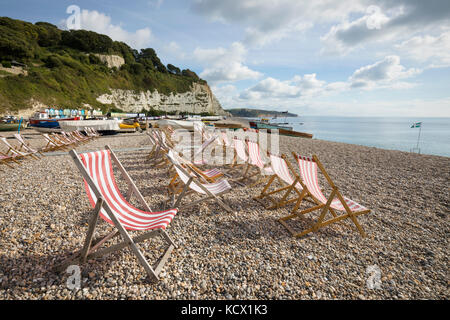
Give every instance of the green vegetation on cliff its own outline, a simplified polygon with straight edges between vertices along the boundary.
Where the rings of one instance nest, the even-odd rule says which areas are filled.
[[[280,117],[295,117],[299,116],[297,114],[282,112],[257,109],[241,108],[243,109],[228,109],[225,111],[230,112],[233,116],[240,117],[247,117],[251,118],[264,117],[271,117],[275,116]]]
[[[103,105],[95,100],[100,94],[109,93],[109,89],[154,90],[164,94],[186,92],[190,90],[193,82],[207,83],[189,69],[181,70],[171,64],[164,66],[152,48],[143,49],[139,52],[122,42],[113,41],[108,36],[85,30],[64,31],[49,23],[43,22],[31,23],[0,16],[0,63],[5,69],[15,65],[25,65],[26,74],[16,75],[0,70],[0,113],[5,110],[15,111],[29,107],[32,98],[45,104],[65,108],[77,108],[86,103],[106,111],[112,106]],[[119,68],[108,68],[95,54],[117,55],[123,57],[126,62]]]

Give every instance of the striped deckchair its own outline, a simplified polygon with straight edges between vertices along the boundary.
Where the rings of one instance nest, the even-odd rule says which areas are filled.
[[[267,198],[273,205],[266,207],[269,209],[279,208],[291,203],[296,202],[302,195],[303,186],[300,177],[295,173],[285,155],[278,155],[270,154],[271,168],[274,174],[270,178],[266,185],[261,191],[260,195],[254,198],[256,200],[260,200]],[[275,182],[275,179],[281,187],[272,191],[268,191],[270,186]],[[271,196],[278,193],[284,193],[281,199],[276,199]],[[297,195],[295,198],[288,199],[289,195],[293,192]]]
[[[69,147],[67,145],[56,140],[48,134],[44,134],[46,133],[42,134],[47,143],[41,151],[42,152],[46,152],[60,150],[67,150]]]
[[[264,162],[261,157],[260,147],[258,143],[254,141],[247,140],[248,154],[249,158],[247,164],[247,168],[244,174],[244,178],[249,179],[255,176],[258,176],[258,179],[249,187],[252,187],[260,183],[267,181],[274,173],[269,163]],[[254,172],[251,173],[252,168]],[[248,177],[247,174],[251,174]]]
[[[27,157],[31,157],[35,159],[39,159],[38,157],[31,153],[27,152],[23,152],[19,149],[13,146],[9,143],[5,137],[0,137],[0,141],[8,148],[6,152],[4,153],[8,156],[10,156],[16,159],[23,159]]]
[[[356,218],[357,216],[369,213],[370,210],[350,199],[342,196],[342,195],[328,174],[316,155],[309,157],[300,156],[293,152],[292,153],[298,164],[304,187],[304,191],[303,196],[309,195],[314,201],[316,205],[310,208],[297,212],[304,197],[300,197],[297,202],[290,215],[278,219],[295,237],[300,237],[311,232],[315,232],[320,228],[339,221],[349,218],[356,226],[362,237],[367,236]],[[302,232],[296,232],[285,222],[296,217],[300,217],[305,214],[317,210],[322,210],[319,217],[312,227]],[[323,194],[318,182],[318,167],[332,189],[332,191],[328,198]],[[326,215],[329,211],[333,217],[325,221]],[[336,211],[343,211],[345,214],[338,215]]]
[[[94,209],[93,215],[91,216],[88,231],[82,249],[58,266],[58,270],[63,270],[66,266],[76,263],[83,263],[87,261],[124,248],[129,247],[145,270],[150,278],[157,280],[159,273],[175,247],[174,243],[165,230],[179,210],[173,209],[157,212],[152,212],[150,208],[128,174],[111,149],[107,145],[105,150],[78,154],[73,150],[69,152],[84,179],[85,187],[90,203]],[[152,268],[136,244],[158,235],[169,245],[156,264]],[[113,232],[96,241],[92,240],[97,222],[99,217],[116,228]],[[128,184],[128,192],[125,199],[117,186],[111,161],[112,159]],[[100,247],[117,234],[122,236],[123,242],[101,249]],[[130,199],[134,195],[145,210],[140,210],[129,203]],[[128,231],[148,231],[132,239]]]
[[[175,149],[186,157],[189,156],[193,158],[192,162],[196,165],[203,165],[208,164],[208,160],[207,158],[203,156],[205,151],[208,147],[210,145],[216,140],[218,136],[216,135],[212,135],[212,136],[204,141],[201,145],[197,145],[183,146],[178,145]]]
[[[3,164],[11,168],[15,168],[9,163],[14,162],[20,164],[14,157],[6,154],[2,152],[0,152],[0,164]]]
[[[101,136],[99,133],[92,128],[90,127],[84,127],[84,130],[87,135],[93,138],[97,138]]]
[[[61,131],[61,134],[57,136],[62,141],[77,146],[81,144],[83,142],[69,134],[64,131]]]
[[[19,150],[22,151],[32,154],[37,155],[37,154],[42,155],[44,154],[41,152],[43,151],[34,149],[28,142],[27,144],[21,134],[17,133],[15,134],[14,135],[15,139],[19,142]]]
[[[172,154],[171,152],[172,157],[176,159],[182,166],[189,169],[205,182],[215,182],[224,176],[224,173],[217,168],[202,170],[190,161],[183,157],[176,154],[178,153],[173,150],[172,149]]]
[[[174,206],[178,208],[181,204],[184,197],[192,193],[197,193],[201,195],[206,195],[202,198],[184,205],[180,210],[187,208],[211,199],[215,201],[228,212],[233,212],[233,210],[225,203],[219,197],[231,190],[232,188],[226,179],[221,180],[213,183],[204,183],[200,182],[197,176],[186,171],[174,156],[174,155],[171,149],[167,155],[171,162],[172,162],[177,174],[176,178],[180,179],[185,186],[181,188],[177,187],[179,185],[173,178],[168,187],[169,191],[173,198]],[[178,195],[177,199],[174,198]]]
[[[87,143],[91,141],[92,139],[93,138],[87,135],[87,134],[85,135],[80,132],[81,131],[76,130],[70,133],[74,138],[79,140],[83,143]]]
[[[50,136],[54,142],[56,142],[59,144],[71,149],[72,148],[76,147],[77,143],[74,143],[76,142],[63,138],[65,137],[61,134],[52,133]]]

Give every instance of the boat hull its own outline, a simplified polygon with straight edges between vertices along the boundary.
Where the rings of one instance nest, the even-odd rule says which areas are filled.
[[[277,129],[292,130],[293,128],[289,126],[283,126],[275,124],[264,123],[262,122],[250,121],[249,123],[251,127],[251,128],[258,129]]]

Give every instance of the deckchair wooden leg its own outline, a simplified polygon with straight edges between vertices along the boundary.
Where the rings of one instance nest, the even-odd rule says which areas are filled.
[[[314,232],[316,232],[321,226],[321,224],[327,212],[328,211],[332,201],[334,198],[336,194],[337,190],[336,188],[333,188],[333,190],[328,199],[324,207],[323,208],[319,218],[316,224],[313,228]]]
[[[344,206],[345,210],[351,219],[358,229],[360,233],[363,238],[366,237],[366,234],[362,227],[357,220],[354,214],[348,206],[340,192],[336,190],[337,194],[338,197],[343,206]]]
[[[180,204],[181,200],[184,196],[187,190],[188,190],[188,186],[189,186],[193,179],[192,176],[188,181],[184,187],[175,204],[174,205],[175,208],[178,208],[179,204]]]
[[[261,192],[259,196],[255,197],[256,198],[260,199],[264,198],[265,194],[265,193],[270,186],[273,182],[276,176],[274,175],[272,175],[268,182]]]
[[[90,248],[92,242],[92,238],[94,234],[95,228],[97,224],[99,216],[104,201],[102,197],[98,198],[98,199],[93,212],[91,219],[89,223],[89,227],[83,248],[81,252],[81,261],[82,263],[86,262],[86,258]]]

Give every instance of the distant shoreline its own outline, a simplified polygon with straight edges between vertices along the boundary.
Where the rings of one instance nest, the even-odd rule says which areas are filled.
[[[255,109],[241,108],[238,108],[234,109],[230,109],[224,110],[230,113],[235,117],[240,117],[255,118],[279,116],[280,117],[298,117],[298,115],[293,113],[276,111],[270,110]]]

